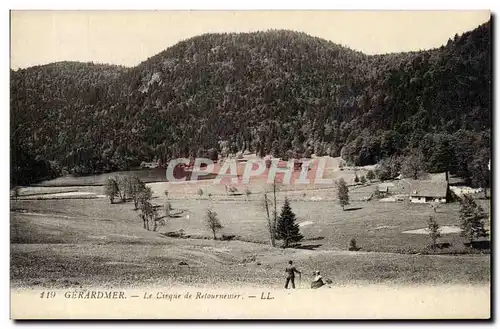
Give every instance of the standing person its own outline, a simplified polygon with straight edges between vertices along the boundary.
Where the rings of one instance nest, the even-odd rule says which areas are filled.
[[[291,260],[287,263],[290,264],[286,267],[285,271],[287,274],[285,289],[288,289],[288,285],[291,281],[292,288],[295,289],[295,283],[294,281],[295,277],[295,273],[301,274],[301,272],[296,269],[294,265],[293,267],[293,263]]]

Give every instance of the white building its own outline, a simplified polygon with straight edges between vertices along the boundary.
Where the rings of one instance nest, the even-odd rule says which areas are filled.
[[[411,180],[410,185],[409,195],[411,203],[422,203],[433,202],[446,203],[449,189],[447,181],[443,180]]]

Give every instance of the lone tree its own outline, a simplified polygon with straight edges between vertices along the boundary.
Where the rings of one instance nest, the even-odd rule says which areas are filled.
[[[206,224],[208,228],[212,231],[214,240],[216,240],[216,232],[223,228],[218,218],[217,213],[211,210],[212,209],[207,209],[206,216]]]
[[[350,204],[349,203],[349,192],[348,187],[344,179],[340,177],[340,179],[336,181],[337,190],[337,194],[339,201],[340,205],[341,205],[343,210],[345,210],[345,206]]]
[[[266,193],[264,193],[263,205],[266,212],[266,216],[268,228],[270,239],[271,244],[274,248],[276,245],[275,241],[276,239],[276,235],[275,224],[274,226],[273,221],[271,218],[271,214],[270,207],[272,206],[271,202],[268,198]]]
[[[437,239],[441,237],[440,232],[440,227],[438,223],[436,222],[432,216],[430,216],[428,220],[428,227],[429,235],[431,242],[431,246],[433,250],[434,248],[435,250],[436,246]]]
[[[115,203],[114,202],[114,198],[118,196],[119,190],[117,181],[113,178],[109,177],[106,181],[104,187],[104,193],[109,199],[111,204]]]
[[[481,237],[487,237],[488,233],[484,226],[484,220],[487,216],[482,207],[477,204],[471,195],[465,194],[460,200],[460,207],[459,211],[460,217],[460,227],[462,230],[461,235],[468,239],[471,247],[474,240]]]
[[[285,201],[278,219],[276,230],[276,235],[278,239],[283,240],[282,248],[287,248],[291,242],[300,242],[303,238],[299,226],[296,222],[296,217],[291,208],[288,198],[285,198]]]
[[[368,179],[370,181],[375,179],[375,175],[373,171],[374,170],[368,170],[367,174],[366,175],[366,179]]]

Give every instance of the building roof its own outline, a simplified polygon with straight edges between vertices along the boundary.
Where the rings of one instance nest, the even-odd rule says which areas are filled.
[[[438,173],[430,174],[430,179],[433,180],[441,180],[446,181],[448,179],[447,174],[446,172],[441,172],[443,173]]]
[[[389,186],[380,184],[379,186],[378,184],[378,191],[381,192],[388,192],[389,190]]]
[[[410,196],[425,197],[436,197],[443,198],[447,196],[448,185],[447,181],[437,180],[411,180],[410,183]]]

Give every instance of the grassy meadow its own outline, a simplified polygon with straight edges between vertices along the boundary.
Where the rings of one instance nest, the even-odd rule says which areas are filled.
[[[270,248],[265,213],[262,201],[264,186],[250,186],[253,192],[249,195],[241,194],[230,196],[226,194],[198,195],[199,186],[185,185],[171,185],[162,182],[150,184],[154,192],[153,203],[162,207],[168,198],[162,193],[166,188],[169,192],[168,200],[177,214],[156,232],[146,231],[131,202],[110,205],[108,198],[97,197],[103,190],[99,187],[27,187],[22,189],[20,200],[11,200],[11,281],[14,286],[48,286],[52,287],[87,286],[147,285],[154,283],[166,285],[185,284],[209,285],[219,284],[279,287],[283,280],[283,270],[288,260],[292,258],[303,271],[306,282],[313,270],[320,270],[337,285],[364,283],[432,284],[436,283],[488,283],[490,279],[490,258],[487,253],[461,254],[468,252],[459,234],[445,234],[438,242],[451,244],[450,248],[438,249],[437,253],[455,253],[455,255],[424,255],[430,239],[426,234],[407,234],[403,231],[425,228],[431,214],[440,225],[458,225],[458,203],[442,205],[435,211],[427,205],[400,202],[360,201],[372,192],[374,186],[350,187],[351,204],[343,211],[336,201],[333,186],[323,186],[315,190],[307,186],[301,190],[282,189],[278,193],[278,209],[282,204],[285,196],[289,197],[305,239],[295,249]],[[235,235],[232,241],[211,240],[211,232],[205,227],[204,216],[208,207],[217,213],[224,228],[217,235]],[[69,191],[96,193],[95,198],[83,197],[57,198],[57,193]],[[351,238],[356,239],[360,251],[352,252],[347,250]],[[479,200],[485,210],[489,212],[488,201]],[[52,193],[53,198],[41,199],[35,197]],[[167,237],[180,231],[184,238]]]

